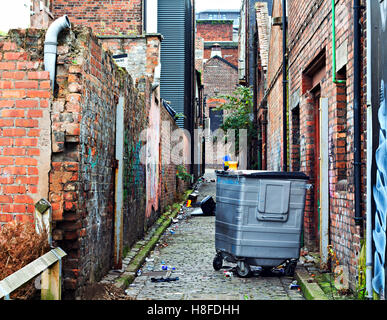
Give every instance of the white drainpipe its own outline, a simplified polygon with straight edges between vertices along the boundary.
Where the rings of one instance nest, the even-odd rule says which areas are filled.
[[[54,90],[55,78],[56,65],[57,49],[57,39],[59,34],[63,29],[71,27],[71,24],[66,14],[53,22],[48,29],[46,33],[45,39],[44,50],[44,63],[45,71],[49,71],[50,75],[50,79],[52,91]]]

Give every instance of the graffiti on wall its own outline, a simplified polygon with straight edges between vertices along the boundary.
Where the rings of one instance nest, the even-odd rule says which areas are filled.
[[[373,1],[371,4],[371,17],[372,28],[377,31],[372,33],[371,59],[372,79],[372,95],[371,100],[372,104],[373,148],[372,179],[372,188],[373,236],[374,252],[374,271],[372,285],[376,293],[381,294],[385,294],[386,287],[385,282],[386,272],[385,268],[387,215],[387,121],[386,95],[387,71],[387,45],[385,40],[387,36],[386,28],[387,6],[387,1]]]

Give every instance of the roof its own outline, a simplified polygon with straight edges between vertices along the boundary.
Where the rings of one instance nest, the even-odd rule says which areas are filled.
[[[237,48],[238,46],[238,42],[230,41],[207,41],[205,42],[204,43],[204,47],[208,49],[209,48],[213,47],[216,43],[217,44],[222,48]]]
[[[207,60],[208,61],[204,64],[208,64],[211,60],[216,59],[217,59],[226,64],[234,69],[238,71],[238,67],[231,63],[225,59],[219,56],[214,56]]]

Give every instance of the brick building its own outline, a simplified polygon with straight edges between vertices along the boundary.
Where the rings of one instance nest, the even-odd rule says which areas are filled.
[[[204,47],[203,58],[205,62],[212,57],[212,49],[215,44],[220,46],[222,53],[222,57],[229,62],[238,67],[238,42],[234,42],[233,37],[233,20],[217,20],[213,19],[211,20],[196,20],[196,37],[203,39],[204,43]]]
[[[283,62],[282,50],[283,42],[282,28],[279,25],[271,26],[267,76],[267,86],[261,112],[264,116],[265,109],[269,109],[266,119],[261,116],[262,130],[267,140],[262,143],[267,147],[263,149],[262,157],[265,161],[264,168],[268,170],[276,170],[281,171],[283,162],[282,142],[283,132],[283,91],[283,74],[282,70]],[[274,1],[272,14],[273,18],[282,17],[282,5],[281,1]],[[267,125],[264,124],[267,120]]]
[[[215,55],[204,64],[203,72],[204,100],[206,101],[205,112],[205,116],[210,122],[210,129],[212,133],[217,130],[223,122],[224,116],[223,111],[216,111],[215,108],[227,101],[218,96],[227,95],[231,95],[234,91],[238,83],[238,72],[237,67],[232,64],[218,55]],[[215,150],[211,149],[213,141],[213,137],[211,135],[206,137],[206,166],[210,168],[220,168],[223,160],[220,158],[216,158]],[[218,155],[221,157],[225,155]]]
[[[267,115],[267,132],[262,143],[267,145],[262,150],[268,170],[284,170],[284,156],[288,163],[290,171],[303,171],[309,176],[314,188],[307,193],[304,221],[303,243],[311,250],[320,251],[322,269],[329,267],[328,245],[332,246],[353,290],[357,284],[359,258],[364,230],[362,215],[364,217],[366,184],[365,177],[365,169],[355,162],[355,133],[358,132],[360,139],[360,161],[365,162],[366,99],[364,90],[357,91],[360,97],[359,128],[355,126],[356,111],[355,106],[357,102],[354,83],[355,70],[359,71],[362,86],[365,86],[365,38],[361,39],[359,52],[362,62],[357,66],[354,61],[354,16],[353,1],[340,0],[334,8],[329,0],[305,1],[288,1],[287,50],[288,90],[286,115],[283,110],[283,58],[282,1],[274,0],[273,5],[266,93],[261,103],[261,108]],[[365,11],[361,11],[360,27],[363,34],[365,30]],[[360,185],[355,184],[356,172],[360,172]],[[284,133],[288,140],[284,155]],[[337,22],[332,23],[334,15]],[[361,171],[354,170],[357,165]],[[285,116],[286,126],[282,123]]]

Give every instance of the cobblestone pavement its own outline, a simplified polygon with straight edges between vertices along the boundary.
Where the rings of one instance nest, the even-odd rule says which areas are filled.
[[[262,276],[256,275],[245,279],[235,276],[225,277],[223,269],[215,271],[212,266],[212,262],[215,255],[215,217],[191,216],[188,211],[177,223],[172,225],[161,238],[154,251],[151,252],[141,270],[142,271],[126,291],[127,295],[134,299],[141,300],[238,300],[304,300],[301,292],[297,290],[292,290],[288,288],[294,279],[290,277],[280,276]],[[208,195],[215,196],[215,182],[205,182],[199,186],[199,200]],[[152,282],[151,279],[161,277],[179,278],[177,281],[165,282]],[[225,266],[235,267],[235,265],[224,261]],[[205,176],[210,181],[214,178],[213,174]],[[176,268],[171,271],[162,271],[163,266],[169,269]]]

